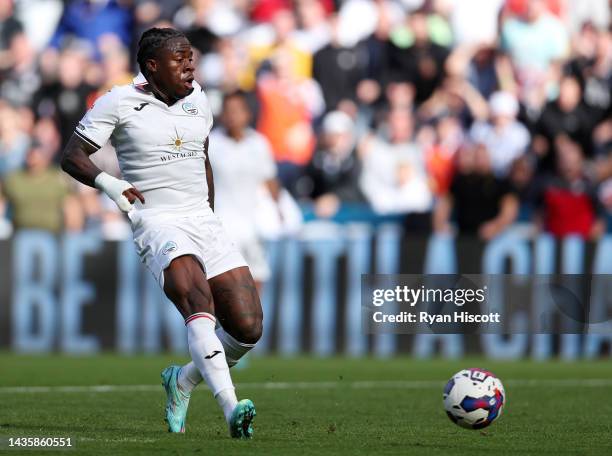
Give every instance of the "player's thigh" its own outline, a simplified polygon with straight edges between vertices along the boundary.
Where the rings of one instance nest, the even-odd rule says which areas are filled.
[[[225,272],[208,280],[214,298],[216,314],[218,319],[226,331],[233,335],[249,332],[251,336],[257,336],[261,334],[262,312],[260,300],[252,277],[248,267],[238,267]]]
[[[173,259],[168,266],[163,272],[164,276],[164,282],[163,286],[165,294],[176,306],[184,318],[199,312],[205,312],[214,314],[213,296],[201,264],[193,255],[184,255]]]

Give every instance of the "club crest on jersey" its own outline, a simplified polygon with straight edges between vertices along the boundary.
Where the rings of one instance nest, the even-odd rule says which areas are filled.
[[[188,114],[193,115],[197,115],[198,113],[198,109],[196,105],[192,103],[188,102],[186,102],[182,104],[182,109]]]
[[[166,255],[171,252],[176,251],[178,247],[176,243],[173,241],[168,241],[164,246],[162,250],[162,254],[165,255]]]

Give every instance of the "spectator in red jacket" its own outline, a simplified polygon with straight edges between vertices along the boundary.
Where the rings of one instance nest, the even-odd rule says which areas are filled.
[[[596,186],[585,176],[584,158],[580,145],[566,136],[561,136],[556,141],[557,153],[556,157],[557,169],[555,174],[546,180],[540,195],[540,200],[542,220],[544,229],[560,239],[570,235],[579,235],[586,239],[598,239],[605,231],[605,221],[603,217],[603,208],[598,199]]]

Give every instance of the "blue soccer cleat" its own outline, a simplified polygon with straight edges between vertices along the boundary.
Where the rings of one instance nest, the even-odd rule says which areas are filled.
[[[182,391],[179,387],[178,382],[178,376],[181,368],[178,366],[170,366],[163,370],[161,375],[162,379],[162,384],[165,389],[167,396],[165,411],[165,420],[168,425],[168,431],[174,433],[185,433],[185,422],[190,396],[190,394]]]
[[[239,401],[233,411],[229,422],[230,434],[232,438],[245,439],[250,439],[253,435],[253,429],[251,424],[256,414],[255,408],[253,402],[247,398],[243,400]]]

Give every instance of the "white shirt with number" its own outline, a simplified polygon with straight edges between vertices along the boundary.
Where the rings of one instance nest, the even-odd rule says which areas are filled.
[[[204,143],[212,128],[213,118],[207,97],[200,85],[193,81],[193,92],[169,106],[154,96],[147,88],[147,81],[140,73],[131,84],[115,87],[97,100],[78,125],[75,132],[79,137],[96,148],[103,146],[109,139],[115,148],[123,178],[141,192],[146,200],[144,205],[137,201],[134,210],[142,214],[175,213],[202,215],[212,213],[209,205],[204,160]]]

